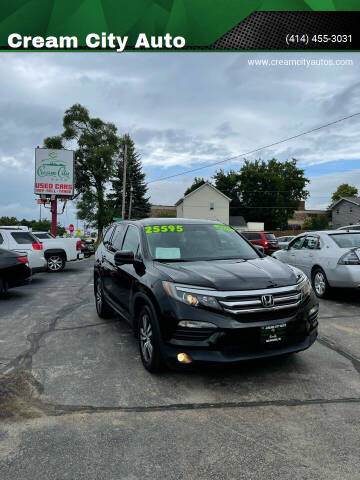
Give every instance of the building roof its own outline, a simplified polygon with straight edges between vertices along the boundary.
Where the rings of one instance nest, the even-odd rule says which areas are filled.
[[[243,216],[230,216],[229,218],[229,222],[230,226],[247,226],[247,224]]]
[[[347,202],[352,203],[356,205],[360,205],[360,197],[341,197],[340,199],[333,203],[330,207],[332,209],[339,203],[344,200],[345,201],[349,201]]]
[[[206,182],[197,188],[178,200],[175,204],[175,206],[177,206],[184,201],[185,198],[187,198],[193,194],[206,186],[209,186],[219,194],[226,198],[230,203],[231,201],[231,199],[209,182],[208,181]]]

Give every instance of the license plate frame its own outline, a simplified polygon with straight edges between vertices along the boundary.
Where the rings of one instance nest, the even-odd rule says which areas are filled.
[[[269,345],[279,343],[285,340],[286,336],[286,323],[283,323],[275,325],[268,325],[260,327],[260,340],[262,344]]]

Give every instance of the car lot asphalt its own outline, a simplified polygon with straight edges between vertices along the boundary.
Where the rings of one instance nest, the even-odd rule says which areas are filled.
[[[67,264],[66,270],[57,274],[37,274],[30,285],[11,290],[7,299],[0,302],[0,372],[15,375],[22,370],[30,370],[36,381],[33,397],[20,403],[17,419],[0,417],[0,478],[5,479],[189,479],[323,479],[360,480],[360,297],[358,292],[339,291],[320,303],[319,339],[311,349],[287,358],[247,362],[235,368],[192,372],[165,372],[154,377],[143,369],[138,355],[137,344],[127,325],[116,317],[106,321],[97,318],[93,296],[92,273],[93,259]]]

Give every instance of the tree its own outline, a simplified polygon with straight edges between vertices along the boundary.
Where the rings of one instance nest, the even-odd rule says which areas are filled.
[[[120,142],[115,124],[105,122],[99,118],[92,118],[86,108],[79,104],[75,104],[65,112],[63,120],[64,132],[59,136],[49,137],[44,140],[44,148],[63,148],[67,142],[75,142],[77,147],[75,151],[75,186],[76,194],[80,197],[77,203],[79,219],[86,221],[89,225],[97,227],[99,236],[103,228],[108,222],[108,215],[106,197],[106,185],[113,173],[114,159],[119,153]]]
[[[249,221],[253,221],[264,222],[266,229],[273,229],[286,224],[298,207],[301,200],[305,200],[310,193],[305,189],[309,180],[304,177],[304,170],[298,168],[296,160],[282,162],[273,158],[267,162],[261,160],[249,161],[246,160],[239,172],[238,180],[240,181],[239,189],[241,209],[242,215]]]
[[[337,201],[342,197],[357,197],[358,195],[358,189],[355,187],[345,183],[341,184],[333,194],[331,198],[332,202],[333,203]]]
[[[108,209],[112,213],[111,217],[121,217],[122,213],[123,176],[123,164],[125,145],[127,145],[126,192],[125,199],[125,217],[128,217],[129,211],[129,205],[132,187],[132,199],[131,218],[136,219],[145,218],[149,216],[151,208],[149,197],[146,196],[147,188],[145,181],[145,175],[142,171],[140,156],[136,151],[134,143],[129,134],[125,134],[120,140],[120,155],[115,164],[115,171],[114,176],[111,182],[112,187],[111,192],[108,196]]]
[[[26,226],[30,228],[34,231],[51,231],[51,221],[46,219],[40,221],[36,220],[30,220],[22,219],[20,220],[15,217],[8,217],[4,216],[0,218],[0,226],[6,226],[4,225],[13,226]],[[62,235],[66,231],[64,227],[59,224],[57,226],[57,235]]]
[[[312,217],[307,217],[304,222],[303,227],[302,225],[303,230],[324,230],[329,228],[329,220],[327,216],[325,215],[318,215],[320,216]]]
[[[198,188],[202,185],[206,183],[206,181],[204,178],[200,177],[195,177],[191,186],[185,190],[184,195],[185,197],[187,195]]]
[[[231,199],[230,206],[230,215],[232,216],[241,215],[242,213],[240,198],[240,188],[239,184],[240,178],[240,174],[232,170],[230,170],[227,174],[222,170],[217,171],[213,178],[215,182],[215,187]]]

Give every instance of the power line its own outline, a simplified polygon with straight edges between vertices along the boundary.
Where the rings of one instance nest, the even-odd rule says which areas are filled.
[[[171,175],[164,177],[160,177],[156,179],[145,182],[148,184],[157,182],[180,176],[184,175],[208,168],[225,163],[226,162],[255,153],[266,148],[272,147],[300,137],[314,132],[319,130],[344,121],[354,117],[360,115],[360,112],[358,112],[353,114],[336,120],[320,126],[292,136],[252,150],[233,156],[221,161],[216,162],[200,167],[192,169],[176,174]]]

